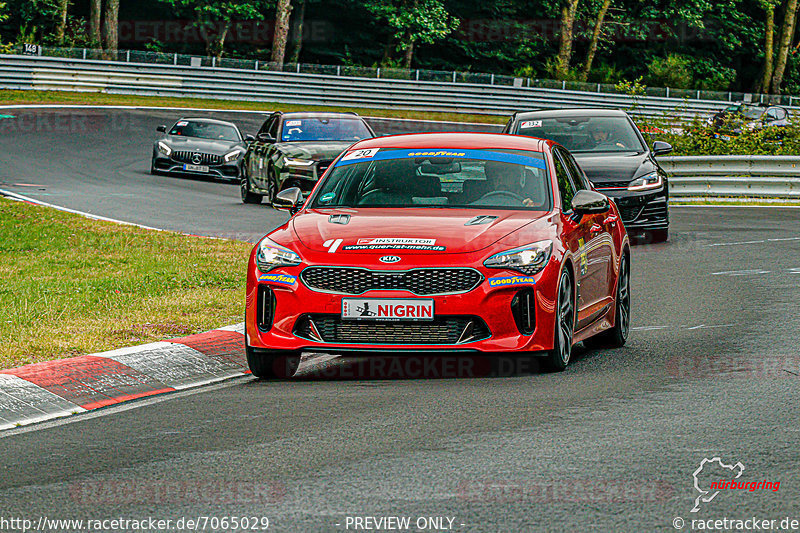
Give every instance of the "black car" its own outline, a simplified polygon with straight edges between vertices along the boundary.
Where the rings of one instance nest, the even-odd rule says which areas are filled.
[[[157,131],[164,133],[154,144],[151,165],[151,174],[173,173],[211,176],[228,180],[239,181],[241,174],[241,161],[247,149],[247,144],[253,137],[244,138],[236,125],[229,122],[204,118],[181,118],[169,129],[164,125],[158,126]]]
[[[373,131],[363,118],[354,113],[293,112],[275,112],[265,121],[245,155],[241,183],[241,198],[244,203],[260,203],[265,196],[270,205],[278,191],[298,186],[304,193],[308,193],[336,157],[348,147],[357,141],[375,136]]]
[[[791,125],[791,120],[788,110],[783,107],[774,105],[752,104],[742,102],[727,107],[714,115],[709,121],[710,125],[718,132],[738,134],[745,130],[761,129],[765,127],[785,127]]]
[[[625,112],[617,110],[593,109],[565,109],[515,113],[504,128],[504,133],[548,139],[560,143],[572,153],[590,181],[596,189],[615,199],[626,227],[631,234],[646,233],[652,242],[665,241],[668,237],[669,218],[668,213],[668,182],[666,174],[656,161],[655,156],[668,153],[673,149],[667,142],[655,141],[651,150],[638,128]]]

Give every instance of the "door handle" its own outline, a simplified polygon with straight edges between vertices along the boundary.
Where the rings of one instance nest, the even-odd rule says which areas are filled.
[[[590,233],[593,233],[602,231],[602,227],[599,224],[595,223],[590,227]]]
[[[610,215],[603,220],[603,224],[610,224],[614,225],[617,222],[618,218],[616,215]]]

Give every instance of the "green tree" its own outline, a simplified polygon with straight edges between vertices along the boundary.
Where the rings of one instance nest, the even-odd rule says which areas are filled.
[[[403,53],[403,65],[406,69],[411,67],[416,44],[430,44],[442,39],[458,28],[459,21],[450,15],[440,0],[371,0],[365,3],[367,9],[377,18],[388,25],[392,32],[392,37],[397,44],[396,50]]]
[[[172,6],[179,16],[192,16],[193,25],[198,28],[206,44],[206,53],[210,56],[221,58],[223,54],[226,37],[234,20],[262,20],[267,6],[265,0],[241,0],[237,1],[215,0],[158,0],[161,2]]]

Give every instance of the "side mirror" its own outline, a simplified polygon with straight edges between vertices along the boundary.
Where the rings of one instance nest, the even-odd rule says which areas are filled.
[[[653,144],[653,155],[663,155],[667,154],[671,152],[673,148],[671,144],[661,141],[655,141]]]
[[[256,137],[258,141],[269,143],[273,143],[275,142],[275,138],[271,135],[268,133],[259,133]]]
[[[302,192],[300,188],[296,187],[292,187],[277,193],[274,198],[272,204],[275,209],[284,211],[288,211],[293,214],[298,210],[303,200]]]
[[[157,126],[156,130],[159,132],[165,133],[167,130],[167,129],[166,125],[161,125]]]
[[[595,191],[584,189],[577,192],[573,198],[571,204],[572,209],[575,214],[579,215],[605,213],[609,211],[610,207],[610,203],[608,197]]]
[[[249,143],[255,141],[255,137],[252,135],[246,135],[245,139],[246,140],[244,141]]]

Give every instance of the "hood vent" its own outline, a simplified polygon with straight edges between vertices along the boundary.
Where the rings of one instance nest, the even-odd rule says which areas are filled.
[[[350,214],[333,214],[335,215],[330,215],[328,219],[329,223],[344,225],[348,224],[350,220]]]
[[[480,225],[490,223],[497,219],[499,216],[489,215],[480,215],[471,219],[465,223],[465,226]]]

